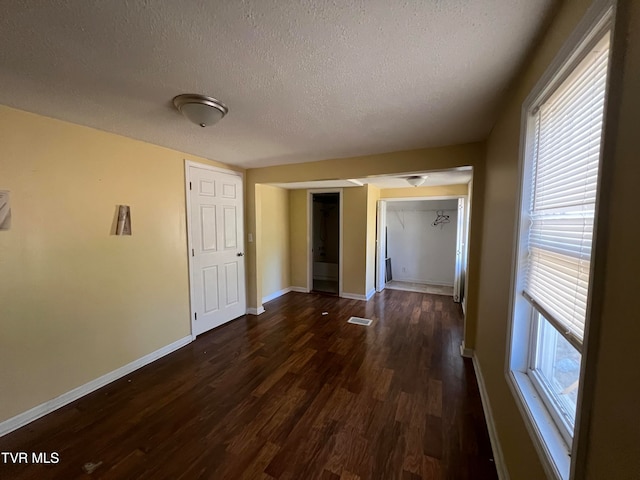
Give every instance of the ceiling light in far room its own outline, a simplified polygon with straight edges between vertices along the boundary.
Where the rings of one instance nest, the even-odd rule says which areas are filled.
[[[415,187],[422,185],[425,181],[427,177],[428,176],[419,176],[415,175],[417,176],[410,176],[406,178],[407,182],[411,185]]]
[[[177,96],[173,100],[174,106],[188,119],[199,126],[204,127],[215,124],[225,116],[228,112],[228,108],[221,102],[212,97],[196,94],[182,94]]]

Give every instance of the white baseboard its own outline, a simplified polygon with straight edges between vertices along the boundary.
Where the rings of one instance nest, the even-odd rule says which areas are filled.
[[[350,293],[344,292],[339,296],[343,298],[358,300],[367,301],[371,299],[376,292],[375,288],[372,288],[366,295],[360,294]]]
[[[0,423],[0,436],[5,435],[32,422],[100,388],[131,373],[136,370],[190,343],[193,339],[191,334],[119,368],[57,397]]]
[[[343,292],[340,296],[343,298],[350,299],[358,300],[367,301],[367,299],[366,295]]]
[[[473,359],[474,353],[473,349],[467,348],[465,345],[463,341],[460,346],[460,353],[462,357],[469,358]]]
[[[265,310],[263,306],[261,305],[257,308],[247,308],[247,314],[254,315],[256,316],[261,314],[265,312]]]
[[[273,293],[262,298],[262,302],[263,304],[275,299],[292,291],[292,287],[287,287],[287,288],[277,291]]]
[[[290,286],[290,291],[294,292],[305,293],[309,293],[310,291],[308,288],[304,287],[292,286],[291,288]]]
[[[489,435],[498,477],[501,480],[509,480],[509,476],[504,459],[493,416],[488,394],[478,359],[474,351],[470,349],[464,349],[470,351],[476,376]]]

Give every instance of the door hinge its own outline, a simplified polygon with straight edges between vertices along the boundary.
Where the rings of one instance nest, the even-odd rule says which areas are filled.
[[[197,320],[197,312],[194,312],[194,319]]]
[[[189,182],[189,189],[192,190],[192,182]]]
[[[195,256],[194,249],[192,249],[192,257]]]

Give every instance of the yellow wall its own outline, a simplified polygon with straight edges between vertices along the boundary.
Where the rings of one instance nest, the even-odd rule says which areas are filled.
[[[308,209],[307,208],[307,190],[302,189],[298,190],[289,190],[290,219],[290,270],[291,286],[309,289],[308,282],[308,269],[307,236],[308,231],[307,222]]]
[[[261,243],[263,263],[262,288],[262,296],[266,297],[290,286],[290,243],[289,192],[284,189],[266,185],[260,185],[261,211]]]
[[[367,185],[367,222],[366,245],[366,265],[365,292],[368,293],[375,289],[376,246],[377,224],[377,202],[380,198],[381,190],[375,186]]]
[[[343,189],[343,291],[348,294],[365,295],[366,281],[367,253],[366,249],[367,241],[367,186],[348,188]]]
[[[578,478],[608,479],[637,478],[640,471],[640,432],[637,409],[640,402],[640,375],[638,367],[637,340],[640,336],[637,308],[633,299],[640,289],[637,272],[640,268],[637,240],[640,236],[640,225],[636,222],[637,184],[640,175],[637,127],[640,123],[640,1],[622,2],[631,9],[618,15],[619,23],[629,22],[629,47],[624,64],[625,73],[622,85],[617,84],[610,98],[613,108],[619,101],[622,106],[619,115],[607,119],[607,134],[616,144],[605,158],[605,178],[608,168],[612,171],[611,187],[603,188],[604,195],[612,204],[601,218],[608,223],[608,231],[597,240],[609,243],[605,252],[606,267],[597,281],[605,289],[594,292],[594,298],[602,298],[601,331],[587,341],[594,346],[588,355],[595,368],[588,370],[586,385],[593,385],[594,400],[591,418],[587,420],[579,435],[579,463],[587,457],[586,468]],[[590,1],[564,2],[546,35],[509,93],[497,122],[487,142],[485,193],[476,347],[476,352],[489,396],[498,433],[511,479],[545,479],[539,459],[505,379],[505,367],[512,259],[516,212],[521,108],[525,99],[585,12]]]
[[[598,239],[602,246],[603,257],[599,293],[601,298],[600,327],[587,342],[594,345],[594,355],[589,361],[594,368],[589,371],[588,382],[594,382],[591,416],[581,436],[584,440],[584,453],[587,459],[584,470],[586,479],[618,478],[623,479],[639,478],[640,474],[640,431],[638,420],[638,406],[640,402],[640,370],[638,366],[638,340],[640,336],[640,324],[636,299],[640,288],[640,251],[637,246],[640,235],[640,222],[636,221],[638,214],[638,182],[640,175],[638,128],[640,121],[640,1],[622,1],[618,17],[616,45],[623,48],[617,53],[627,53],[624,58],[617,57],[614,62],[618,75],[612,76],[611,114],[607,119],[605,163],[605,183],[603,197],[607,206],[601,218],[605,231]]]
[[[3,394],[0,403],[0,421],[23,412],[190,334],[184,174],[184,154],[123,137],[0,106],[0,189],[11,191],[13,219],[11,230],[0,232],[0,384]],[[131,208],[133,236],[118,237],[110,234],[117,204],[129,204]]]
[[[411,188],[389,188],[380,190],[380,199],[391,198],[404,198],[419,197],[442,196],[463,196],[468,194],[468,188],[467,184],[455,184],[457,185],[415,187]]]

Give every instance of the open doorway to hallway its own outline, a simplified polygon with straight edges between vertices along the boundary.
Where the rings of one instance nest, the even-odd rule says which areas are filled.
[[[312,193],[311,215],[312,237],[312,291],[339,295],[340,228],[340,192],[328,192],[326,193]]]

